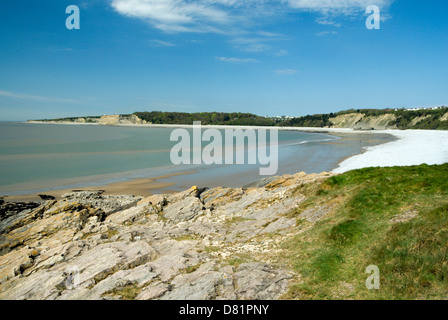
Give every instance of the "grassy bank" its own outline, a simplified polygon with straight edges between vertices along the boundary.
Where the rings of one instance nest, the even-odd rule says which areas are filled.
[[[309,199],[289,215],[297,217],[302,231],[284,244],[286,254],[282,261],[289,265],[300,275],[283,298],[290,299],[448,299],[448,164],[440,166],[426,166],[361,169],[330,178],[320,185],[311,185],[300,187],[296,190],[297,194],[305,194]],[[368,290],[365,283],[369,275],[365,273],[368,265],[377,265],[380,271],[380,290]],[[318,209],[330,211],[322,219],[314,223],[301,219],[301,215],[305,212]]]

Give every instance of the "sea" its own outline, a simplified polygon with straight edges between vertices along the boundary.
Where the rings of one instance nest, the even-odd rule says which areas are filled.
[[[175,128],[119,126],[49,124],[18,122],[0,122],[0,195],[19,195],[56,190],[94,186],[102,186],[112,183],[142,178],[166,176],[165,181],[173,184],[169,191],[177,191],[193,185],[198,185],[211,187],[220,186],[239,187],[261,179],[266,176],[260,176],[260,164],[235,164],[221,165],[189,164],[173,165],[169,154],[178,141],[171,141],[170,137]],[[344,136],[324,133],[311,133],[295,131],[278,131],[278,170],[275,175],[292,174],[299,172],[318,173],[336,168],[339,162],[349,157],[363,152],[367,147],[391,141],[391,136],[384,134],[352,134]],[[246,154],[256,150],[246,150]],[[185,172],[190,174],[176,175]]]

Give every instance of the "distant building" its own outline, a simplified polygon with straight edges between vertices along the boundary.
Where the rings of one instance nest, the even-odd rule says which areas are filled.
[[[296,118],[292,116],[287,116],[283,115],[281,116],[266,116],[266,118],[275,119],[279,119],[283,120]]]
[[[411,108],[405,109],[405,111],[411,111],[428,110],[436,110],[445,108],[447,107],[438,106],[436,107],[429,107]],[[395,109],[396,111],[399,109]]]

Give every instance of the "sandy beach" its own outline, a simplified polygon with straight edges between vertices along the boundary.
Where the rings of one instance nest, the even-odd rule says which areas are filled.
[[[170,192],[169,187],[173,186],[175,183],[162,181],[166,179],[188,174],[195,172],[185,172],[174,174],[164,175],[153,178],[143,178],[109,184],[102,186],[92,186],[75,189],[77,190],[89,190],[93,191],[98,190],[103,190],[105,195],[137,195],[147,197],[153,194],[155,190],[166,189],[168,194]],[[47,192],[35,193],[22,195],[6,196],[6,200],[16,202],[33,201],[37,201],[41,200],[39,194],[49,195],[54,197],[59,200],[65,194],[73,191],[74,189],[70,188],[69,189],[55,190]]]
[[[393,130],[379,131],[380,132],[390,134],[398,138],[398,140],[384,144],[367,148],[366,152],[349,158],[340,163],[338,167],[332,171],[335,173],[341,173],[356,169],[371,167],[407,166],[424,164],[433,165],[440,165],[448,162],[448,131],[414,130],[404,130],[406,131]]]

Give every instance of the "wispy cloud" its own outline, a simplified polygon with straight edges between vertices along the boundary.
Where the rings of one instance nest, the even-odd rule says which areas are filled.
[[[355,11],[359,11],[366,8],[370,5],[376,5],[380,7],[385,8],[389,6],[394,0],[285,0],[291,8],[303,10],[316,11],[325,14],[346,14],[344,15],[353,14]]]
[[[232,40],[232,42],[236,48],[244,52],[248,52],[257,53],[266,52],[270,50],[271,50],[271,46],[265,43],[264,42],[265,39],[258,37],[251,38],[249,37],[237,37]]]
[[[238,64],[243,63],[257,63],[261,61],[255,59],[249,58],[244,58],[226,57],[216,57],[216,59],[222,62]]]
[[[230,41],[233,46],[237,49],[243,52],[252,53],[262,53],[271,55],[277,57],[287,56],[289,52],[287,50],[278,48],[278,43],[286,39],[283,35],[275,34],[269,34],[269,33],[265,36],[251,37],[235,37]]]
[[[80,101],[73,99],[65,99],[52,97],[48,97],[28,94],[16,93],[0,90],[0,96],[11,98],[26,100],[39,101],[46,102],[50,102],[71,103],[77,103]]]
[[[339,33],[336,31],[322,31],[316,34],[318,36],[332,35],[337,34]]]
[[[289,54],[289,51],[285,49],[281,49],[277,51],[276,51],[273,53],[275,57],[281,57],[285,56]]]
[[[218,24],[229,23],[229,18],[228,13],[221,7],[232,5],[234,1],[217,1],[203,0],[195,1],[169,0],[112,0],[111,6],[119,13],[129,17],[142,19],[147,21],[157,28],[167,32],[201,32],[201,25],[208,25],[207,31],[212,31],[214,25]],[[202,27],[202,32],[205,31]]]
[[[315,20],[318,24],[330,26],[339,27],[341,26],[341,23],[338,23],[329,18],[330,17],[325,16],[324,17],[320,17]]]
[[[387,11],[383,11],[395,0],[193,0],[107,0],[117,13],[132,18],[140,19],[157,29],[169,34],[186,33],[212,33],[226,36],[231,46],[235,49],[244,53],[258,55],[262,54],[274,57],[283,57],[290,53],[282,47],[281,42],[289,40],[286,36],[269,30],[269,24],[279,21],[290,13],[311,12],[315,14],[315,23],[328,27],[340,27],[347,17],[364,16],[366,7],[373,4],[380,6],[382,10],[382,16],[387,16]],[[230,63],[239,63],[260,62],[255,59],[248,59],[217,57],[220,61]],[[176,44],[163,40],[152,40],[151,45],[155,47],[172,47]],[[336,35],[337,31],[320,31],[315,36],[321,36]]]
[[[172,43],[167,41],[157,40],[151,40],[151,45],[155,47],[172,47],[176,45]]]
[[[279,69],[281,70],[276,70],[275,73],[277,73],[279,75],[293,75],[298,73],[299,71],[295,69]]]
[[[384,8],[388,7],[394,0],[198,0],[194,1],[188,0],[109,0],[113,9],[120,14],[130,17],[144,20],[155,27],[163,31],[173,33],[185,32],[233,34],[237,29],[244,30],[263,23],[263,17],[281,18],[282,14],[299,11],[312,11],[323,15],[323,19],[318,19],[316,23],[338,26],[340,22],[336,22],[329,18],[339,15],[350,15],[357,12],[361,14],[368,5],[374,4]],[[267,36],[268,32],[261,36]]]

